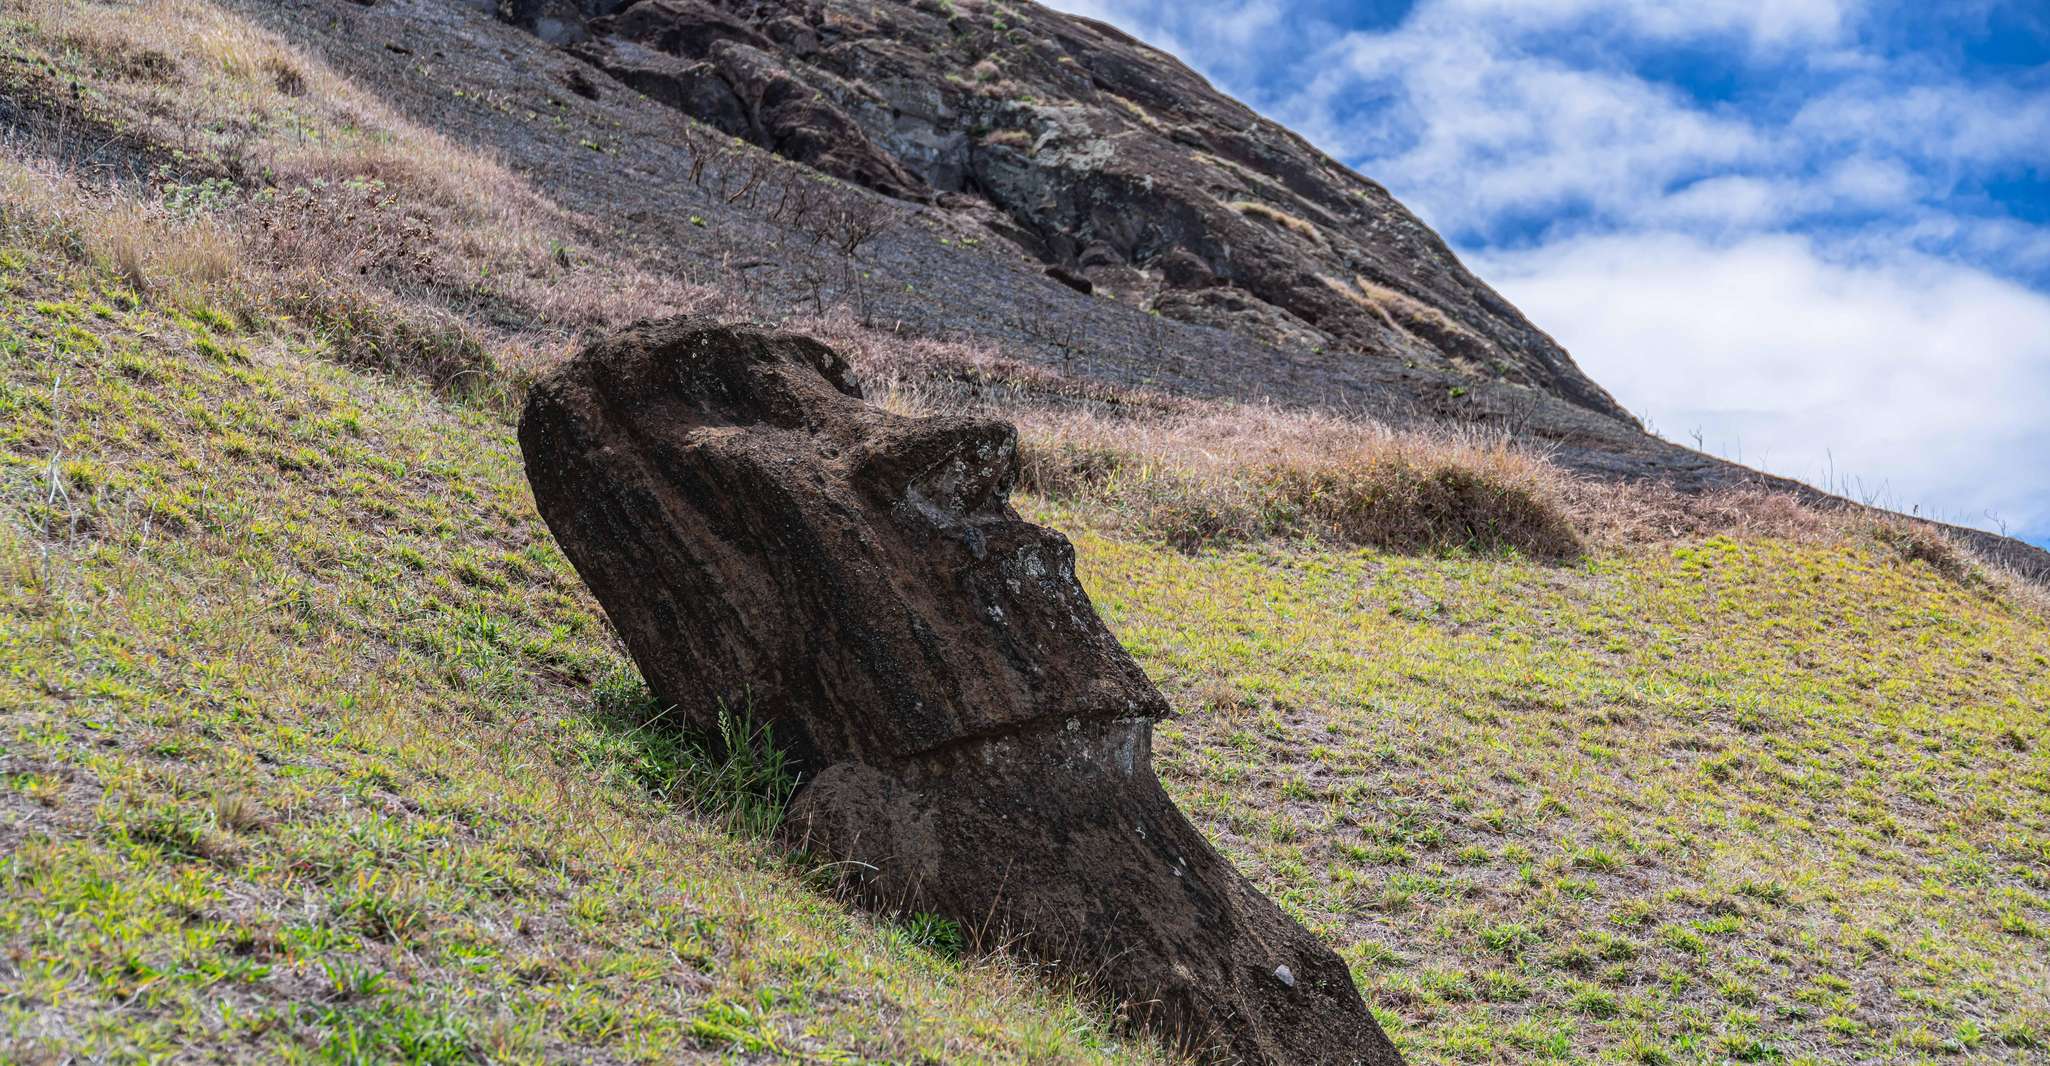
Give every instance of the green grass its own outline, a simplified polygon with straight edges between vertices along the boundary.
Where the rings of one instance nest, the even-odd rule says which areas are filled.
[[[162,305],[31,249],[6,249],[0,265],[0,1061],[219,1059],[295,1062],[615,1061],[1024,1062],[1160,1059],[1110,1034],[1100,1015],[999,961],[955,961],[944,928],[870,920],[813,891],[804,865],[758,841],[762,804],[788,781],[739,716],[715,759],[644,727],[650,708],[613,638],[535,514],[504,419],[337,366],[322,346],[292,332],[244,332],[208,308]]]
[[[666,734],[598,613],[536,518],[504,418],[340,366],[319,340],[136,294],[29,248],[0,250],[0,892],[0,1057],[164,1058],[186,1048],[245,1061],[805,1060],[889,1062],[1159,1060],[1112,1035],[1098,1014],[1000,962],[958,960],[959,930],[928,914],[890,923],[854,914],[815,891],[806,868],[759,839],[789,778],[737,708],[724,738],[695,745]],[[1386,1024],[1416,1062],[2031,1062],[2050,1037],[2050,624],[1995,583],[1966,580],[1885,540],[1699,540],[1546,565],[1515,557],[1414,557],[1296,543],[1190,553],[1136,539],[1112,511],[1025,501],[1029,511],[1076,533],[1084,580],[1117,631],[1182,708],[1157,745],[1164,778],[1183,805],[1268,892],[1341,949]]]
[[[2037,610],[1982,582],[1961,583],[1877,539],[1808,544],[1711,538],[1550,567],[1516,559],[1411,558],[1297,545],[1189,554],[1090,531],[1077,536],[1083,580],[1119,635],[1182,709],[1157,744],[1164,778],[1185,809],[1273,896],[1336,945],[1415,1062],[1642,1061],[1903,1062],[1963,1053],[1995,1061],[2039,1061],[2050,1038],[2050,626]],[[1088,526],[1089,513],[1043,506],[1041,519]]]
[[[224,182],[161,183],[155,211],[57,186],[56,170],[0,163],[0,509],[0,1060],[1065,1062],[1162,1058],[1111,1034],[1099,1014],[1003,963],[960,959],[961,930],[933,914],[879,922],[821,896],[804,864],[762,842],[789,776],[738,706],[722,738],[674,738],[533,511],[508,425],[468,374],[513,350],[485,351],[456,316],[386,296],[459,291],[534,310],[529,346],[664,305],[653,279],[564,240],[563,221],[500,167],[411,125],[319,63],[213,5],[164,0],[145,18],[113,5],[15,5],[0,14],[15,94],[208,171],[269,173],[329,190],[272,205],[287,239],[253,243],[249,199]],[[1492,553],[1575,557],[1537,497],[1476,495],[1465,483],[1304,480],[1209,498],[1169,479],[1110,501],[1087,462],[1095,503],[1027,506],[1078,536],[1084,581],[1182,714],[1158,738],[1162,774],[1181,803],[1267,891],[1340,948],[1413,1062],[2040,1062],[2050,1045],[2050,628],[2039,613],[1915,539],[1691,541],[1546,565]],[[342,218],[372,171],[436,237],[344,285],[342,266],[386,215]],[[1452,550],[1446,559],[1272,542],[1310,517],[1333,539]],[[1463,521],[1471,498],[1535,518],[1536,541]],[[1267,545],[1186,554],[1144,537],[1203,542],[1222,529]],[[442,397],[343,364],[427,377]],[[1403,527],[1434,498],[1458,521]]]

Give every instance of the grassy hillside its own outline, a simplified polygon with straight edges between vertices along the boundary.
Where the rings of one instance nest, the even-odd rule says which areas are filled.
[[[1159,1062],[1088,1007],[1006,961],[952,959],[944,925],[854,913],[815,891],[805,863],[734,827],[761,814],[663,731],[597,611],[533,514],[507,417],[525,379],[583,337],[643,313],[765,310],[642,267],[496,163],[417,126],[286,42],[205,1],[0,0],[0,76],[10,129],[0,193],[0,1060]],[[2042,599],[1928,537],[1760,498],[1685,500],[1579,482],[1502,441],[1104,389],[1009,363],[999,351],[884,334],[830,310],[797,318],[776,315],[847,350],[891,404],[997,408],[1025,426],[1032,513],[1075,534],[1091,594],[1180,711],[1157,745],[1168,787],[1233,860],[1342,951],[1386,1024],[1415,1062],[2035,1062],[2050,1052],[2050,641]]]
[[[503,417],[334,366],[317,339],[240,326],[208,307],[161,307],[108,279],[19,246],[1,257],[5,522],[0,533],[3,741],[5,1020],[13,1052],[148,1057],[195,1045],[214,1054],[335,1061],[665,1057],[693,1052],[907,1061],[1080,1061],[1121,1052],[1093,1015],[997,962],[964,967],[920,947],[930,930],[856,917],[805,888],[803,869],[687,810],[677,751],[627,724],[639,687],[531,509]],[[1161,731],[1162,768],[1181,802],[1275,896],[1343,949],[1379,1010],[1417,1061],[1896,1061],[1961,1052],[2020,1062],[2050,1042],[2050,627],[2024,599],[1987,581],[1960,582],[1874,538],[1707,540],[1601,553],[1568,566],[1505,558],[1409,557],[1296,542],[1185,552],[1128,533],[1104,504],[1037,505],[1039,516],[1077,531],[1085,580],[1114,626],[1185,712]]]
[[[1101,1019],[1004,964],[953,962],[933,928],[862,919],[807,888],[803,866],[693,813],[685,755],[626,721],[646,697],[533,510],[505,419],[335,367],[323,342],[293,332],[247,332],[209,306],[161,307],[113,280],[17,245],[0,251],[0,738],[0,1062],[208,1059],[343,1062],[795,1060],[822,1062],[1087,1061],[1157,1057],[1108,1037]]]
[[[1084,580],[1119,634],[1187,712],[1162,732],[1163,772],[1181,803],[1265,889],[1343,950],[1417,1061],[1908,1062],[1955,1053],[2022,1062],[2050,1049],[2050,637],[2042,614],[1989,587],[1963,585],[1877,541],[1712,538],[1608,553],[1562,568],[1511,560],[1418,559],[1300,546],[1189,554],[1091,534],[1079,540]]]

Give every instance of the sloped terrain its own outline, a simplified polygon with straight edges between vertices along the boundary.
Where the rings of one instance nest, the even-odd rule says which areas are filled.
[[[1031,515],[1073,534],[1090,595],[1180,712],[1158,736],[1162,778],[1223,852],[1344,955],[1378,1016],[1414,1062],[2036,1062],[2050,1043],[2050,626],[2040,597],[1927,531],[1757,493],[1681,496],[1574,474],[1672,447],[1540,390],[1416,369],[1445,402],[1560,445],[1550,457],[1472,424],[1426,429],[1387,365],[1152,316],[1043,276],[1043,262],[940,211],[825,183],[804,223],[738,191],[772,156],[719,142],[638,93],[574,88],[591,66],[466,4],[4,1],[0,30],[0,880],[0,1059],[28,1061],[1161,1061],[1102,1015],[1003,961],[950,958],[956,932],[918,916],[862,915],[817,892],[809,866],[757,839],[779,789],[773,763],[713,764],[664,724],[532,510],[508,418],[527,380],[573,344],[638,316],[685,311],[772,320],[839,346],[886,403],[1004,410],[1024,427]],[[844,252],[864,204],[895,213]],[[814,173],[760,169],[778,194]]]
[[[2050,633],[2041,611],[1954,581],[1872,539],[1710,538],[1617,552],[1570,569],[1503,561],[1428,561],[1295,548],[1189,555],[1091,534],[1078,540],[1085,583],[1123,640],[1186,711],[1160,738],[1163,775],[1185,808],[1276,897],[1345,950],[1369,999],[1402,1022],[1394,1034],[1416,1061],[1911,1062],[1949,1054],[2028,1062],[2050,1044]]]
[[[646,692],[533,510],[510,431],[501,421],[334,367],[322,343],[299,334],[245,333],[207,306],[151,307],[123,285],[12,245],[0,254],[0,414],[0,659],[0,1059],[15,1062],[201,1060],[364,1062],[773,1060],[921,1062],[1103,1060],[1119,1048],[1099,1018],[1002,965],[951,962],[942,932],[862,919],[805,887],[806,867],[690,813],[683,754],[639,725]]]
[[[6,252],[4,645],[5,1021],[16,1057],[137,1057],[185,1047],[223,1058],[626,1061],[742,1051],[759,1060],[1081,1061],[1121,1052],[1094,1017],[995,963],[968,969],[929,952],[945,931],[865,921],[805,889],[803,869],[691,812],[677,753],[639,719],[642,690],[533,512],[504,420],[336,367],[319,340],[243,329],[207,307],[155,307],[120,284],[16,247]],[[1417,1062],[1570,1060],[1894,1062],[1957,1051],[2018,1063],[2050,1042],[2050,754],[2050,622],[2017,593],[1948,576],[1875,538],[1718,538],[1605,553],[1578,566],[1347,552],[1303,542],[1190,554],[1128,537],[1101,503],[1033,504],[1041,518],[1076,531],[1084,579],[1115,628],[1182,710],[1158,744],[1169,787],[1233,859],[1346,955],[1381,1017]]]
[[[1179,62],[1099,23],[1027,4],[926,2],[770,4],[651,0],[639,2],[529,4],[504,10],[618,81],[738,137],[900,199],[930,202],[974,220],[1089,290],[1179,320],[1224,326],[1275,343],[1522,384],[1622,421],[1628,416],[1549,339],[1459,264],[1442,242],[1382,189],[1215,90]]]

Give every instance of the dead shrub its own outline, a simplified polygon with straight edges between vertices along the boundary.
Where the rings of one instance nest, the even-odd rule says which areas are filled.
[[[1082,497],[1105,504],[1135,527],[1184,548],[1252,539],[1305,537],[1399,551],[1492,553],[1511,551],[1546,560],[1570,560],[1583,550],[1566,502],[1566,477],[1548,463],[1498,437],[1450,430],[1396,429],[1376,423],[1267,408],[1216,408],[1211,411],[1156,420],[1120,419],[1049,409],[1023,412],[1019,420],[1025,438],[1021,485],[1052,497]]]
[[[1019,484],[1025,489],[1050,497],[1073,497],[1099,493],[1117,476],[1127,457],[1115,449],[1104,445],[1069,441],[1044,442],[1028,438],[1020,441]]]
[[[1815,508],[1791,492],[1760,487],[1743,487],[1684,493],[1666,484],[1644,481],[1632,482],[1577,479],[1569,484],[1569,501],[1576,526],[1591,543],[1611,547],[1663,543],[1694,537],[1726,535],[1820,543],[1842,539],[1846,535],[1847,515]]]
[[[1274,468],[1264,473],[1265,495],[1298,523],[1321,531],[1327,539],[1399,550],[1493,552],[1511,549],[1542,560],[1565,560],[1579,555],[1583,546],[1549,477],[1537,476],[1507,455],[1452,449],[1412,448],[1332,466]]]
[[[1926,524],[1898,519],[1875,519],[1871,526],[1873,534],[1880,543],[1895,552],[1905,561],[1922,563],[1949,580],[1968,587],[1988,586],[1989,580],[1972,552],[1953,538]]]
[[[843,255],[851,258],[857,256],[862,248],[898,225],[895,210],[877,197],[851,188],[835,186],[834,191],[797,223],[801,230],[813,239],[814,244],[827,243]]]
[[[285,96],[295,98],[304,96],[308,88],[306,75],[297,65],[281,55],[266,56],[259,65],[277,91]]]
[[[425,381],[440,395],[467,401],[509,400],[510,389],[497,373],[497,364],[483,343],[459,317],[434,307],[404,305],[349,286],[302,284],[278,296],[279,308],[307,326],[327,343],[335,359],[347,365]]]

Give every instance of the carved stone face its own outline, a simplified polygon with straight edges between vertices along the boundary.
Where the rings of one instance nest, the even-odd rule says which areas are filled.
[[[1099,620],[1073,574],[1074,550],[1062,535],[1021,520],[1007,501],[1017,464],[1015,433],[995,420],[901,417],[866,406],[840,358],[814,342],[673,320],[637,326],[578,356],[533,391],[519,432],[541,513],[679,722],[710,726],[721,703],[748,706],[806,766],[784,829],[852,873],[852,888],[894,906],[926,908],[1100,983],[1110,997],[1175,1040],[1228,1061],[1400,1063],[1358,996],[1343,962],[1259,895],[1177,811],[1150,769],[1150,724],[1167,705]]]
[[[549,519],[608,531],[608,537],[561,537],[573,561],[613,618],[660,698],[703,725],[722,699],[777,724],[777,735],[811,763],[898,758],[1039,723],[1159,717],[1165,702],[1100,622],[1073,574],[1073,548],[1062,534],[1023,521],[1007,502],[1018,464],[1015,431],[995,419],[899,416],[864,404],[843,359],[808,339],[712,331],[703,324],[675,321],[640,327],[537,390],[520,430],[528,454],[553,457],[533,470],[537,497],[563,496],[576,514]],[[603,456],[602,469],[577,469],[590,456]]]

